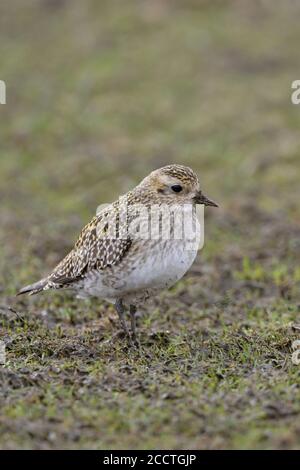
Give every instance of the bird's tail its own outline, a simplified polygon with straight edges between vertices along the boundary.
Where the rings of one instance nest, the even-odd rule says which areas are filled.
[[[33,295],[38,293],[42,291],[47,289],[48,280],[49,279],[45,278],[33,284],[24,287],[16,294],[19,295],[26,294]]]

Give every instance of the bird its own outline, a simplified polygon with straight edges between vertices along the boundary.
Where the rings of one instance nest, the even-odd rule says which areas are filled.
[[[127,337],[137,343],[136,318],[138,307],[164,289],[172,286],[187,272],[196,258],[199,245],[199,236],[201,229],[196,213],[196,204],[218,207],[218,204],[203,194],[197,174],[189,167],[177,164],[171,164],[153,171],[140,182],[136,187],[120,197],[114,202],[100,209],[92,219],[82,230],[73,248],[48,276],[32,284],[22,288],[17,295],[26,294],[33,295],[44,291],[69,289],[77,298],[96,297],[113,303],[119,318],[120,324]],[[179,235],[175,233],[183,227],[182,221],[177,218],[182,213],[189,222]],[[131,330],[130,332],[124,314],[128,308],[130,315]]]

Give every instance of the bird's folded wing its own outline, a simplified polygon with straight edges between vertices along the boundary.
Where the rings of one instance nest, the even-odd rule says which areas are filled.
[[[112,235],[107,229],[107,222],[103,214],[97,214],[92,220],[82,231],[79,238],[76,243],[74,248],[58,265],[49,277],[50,282],[61,285],[71,284],[85,277],[89,271],[97,270],[101,271],[107,269],[121,261],[128,251],[132,244],[132,240],[124,232],[123,236],[119,233]]]

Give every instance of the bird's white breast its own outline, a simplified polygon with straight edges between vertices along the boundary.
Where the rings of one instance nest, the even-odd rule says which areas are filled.
[[[143,297],[143,292],[154,293],[162,289],[170,287],[175,283],[185,274],[192,264],[197,254],[198,248],[197,240],[200,232],[200,226],[198,222],[185,233],[182,239],[136,240],[136,248],[133,254],[128,253],[120,264],[110,269],[92,273],[86,278],[81,294],[95,296],[111,300],[118,298],[135,297]]]
[[[183,242],[162,242],[149,248],[146,256],[142,256],[136,260],[134,267],[126,279],[126,284],[129,288],[136,289],[148,288],[153,289],[162,289],[171,286],[183,276],[192,264],[197,254],[197,250],[188,250]]]

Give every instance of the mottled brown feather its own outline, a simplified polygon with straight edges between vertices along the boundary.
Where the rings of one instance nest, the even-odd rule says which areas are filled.
[[[62,286],[69,285],[85,277],[86,273],[94,269],[99,270],[103,270],[119,263],[128,251],[133,241],[126,235],[122,238],[112,238],[111,233],[106,233],[107,219],[108,214],[111,216],[114,210],[117,219],[117,202],[110,212],[104,211],[93,218],[91,222],[84,227],[73,249],[58,265],[49,277],[49,287],[55,287],[52,283]]]

